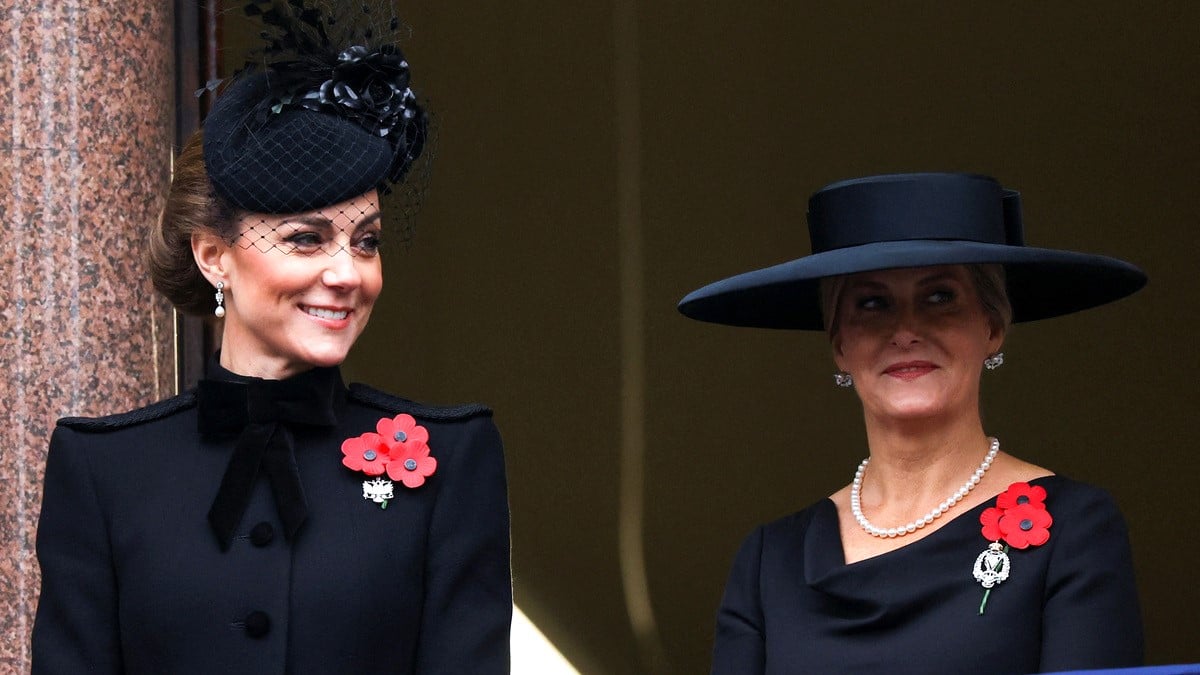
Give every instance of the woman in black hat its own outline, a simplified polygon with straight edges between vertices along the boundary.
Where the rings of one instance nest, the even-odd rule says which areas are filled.
[[[180,310],[223,318],[221,350],[198,389],[126,414],[60,420],[51,441],[37,545],[43,584],[33,635],[34,674],[281,673],[507,673],[511,599],[507,503],[502,445],[488,408],[478,405],[428,407],[361,385],[343,386],[338,367],[366,325],[382,285],[380,246],[385,233],[379,195],[413,172],[426,140],[427,118],[408,85],[408,64],[383,32],[341,48],[329,38],[334,23],[295,2],[296,10],[264,9],[265,24],[284,29],[281,43],[303,53],[244,73],[225,87],[203,127],[179,154],[164,216],[152,237],[149,259],[155,284]]]
[[[809,508],[755,530],[738,552],[718,615],[713,672],[722,674],[872,672],[907,673],[1024,673],[1140,664],[1142,633],[1127,534],[1122,517],[1107,493],[1003,453],[998,440],[985,435],[978,404],[981,372],[1003,364],[1001,348],[1009,324],[1061,315],[1125,297],[1146,283],[1138,268],[1112,258],[1024,246],[1018,195],[988,177],[962,174],[905,174],[868,177],[831,184],[811,196],[808,215],[813,255],[719,281],[685,296],[679,309],[690,318],[732,325],[826,331],[832,343],[836,385],[855,388],[863,407],[869,450],[850,484]]]

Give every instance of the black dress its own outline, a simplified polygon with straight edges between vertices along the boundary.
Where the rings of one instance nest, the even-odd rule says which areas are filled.
[[[712,673],[721,675],[866,673],[984,675],[1140,665],[1142,658],[1142,630],[1126,526],[1112,499],[1102,490],[1058,476],[1031,480],[1047,490],[1046,507],[1053,518],[1049,541],[1038,547],[1009,551],[1011,576],[992,589],[982,616],[979,609],[985,590],[971,575],[976,558],[989,544],[981,535],[980,515],[995,499],[961,514],[930,535],[894,551],[845,565],[835,504],[829,499],[758,529],[747,538],[737,555],[718,615]]]
[[[51,440],[37,544],[43,584],[33,635],[33,674],[294,674],[508,673],[511,605],[507,498],[501,440],[485,406],[426,407],[355,384],[346,389],[336,368],[315,369],[276,384],[219,371],[198,390],[122,416],[62,419]],[[377,421],[405,413],[426,430],[436,469],[418,488],[396,483],[387,507],[364,498],[366,476],[343,466],[342,442],[376,430]],[[260,434],[265,452],[252,443],[241,449],[253,430]]]

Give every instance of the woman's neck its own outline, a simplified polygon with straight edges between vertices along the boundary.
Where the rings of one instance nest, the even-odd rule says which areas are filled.
[[[988,452],[989,442],[977,415],[968,418],[936,422],[927,421],[899,423],[866,419],[870,461],[862,487],[863,504],[902,514],[926,511],[962,486],[979,466]]]
[[[282,359],[274,359],[257,355],[252,358],[246,358],[235,348],[230,350],[227,342],[221,349],[218,361],[221,367],[232,373],[243,376],[272,380],[283,380],[311,369],[313,366],[306,364],[298,364]]]

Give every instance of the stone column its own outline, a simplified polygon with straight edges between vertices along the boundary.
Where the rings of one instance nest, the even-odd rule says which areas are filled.
[[[141,258],[146,233],[161,208],[169,175],[172,132],[173,64],[171,5],[160,0],[0,0],[0,159],[0,423],[0,672],[28,672],[29,638],[37,602],[39,576],[34,547],[47,442],[57,416],[110,413],[142,405],[174,392],[173,315],[153,291]]]

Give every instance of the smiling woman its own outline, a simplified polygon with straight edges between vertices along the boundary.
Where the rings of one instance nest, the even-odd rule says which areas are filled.
[[[850,672],[922,673],[1022,673],[1134,665],[1142,659],[1141,627],[1127,534],[1120,513],[1107,493],[1009,455],[983,429],[979,394],[982,372],[1004,363],[1000,351],[1010,322],[1047,318],[1109,302],[1135,292],[1146,280],[1140,269],[1111,258],[1025,246],[1018,196],[989,177],[957,174],[906,174],[868,177],[833,184],[813,194],[808,206],[813,255],[715,282],[683,298],[679,310],[693,319],[736,325],[827,331],[839,387],[854,387],[862,405],[869,451],[849,484],[811,507],[757,529],[738,554],[718,613],[713,673],[735,675]]]
[[[198,232],[192,239],[195,261],[211,284],[224,283],[225,307],[222,365],[235,372],[278,380],[315,366],[336,366],[342,363],[369,320],[374,304],[382,289],[382,272],[379,250],[382,229],[376,191],[371,192],[309,214],[281,215],[246,214],[237,219],[233,240],[214,232]]]
[[[868,419],[899,424],[907,419],[916,421],[948,415],[963,417],[978,409],[978,385],[985,358],[999,351],[1006,327],[988,316],[965,266],[924,267],[863,272],[849,277],[839,300],[831,334],[834,360],[840,370],[852,376]]]
[[[248,5],[268,29],[267,65],[244,72],[225,86],[200,132],[181,149],[163,216],[151,235],[148,256],[155,286],[181,311],[220,319],[223,345],[197,389],[136,411],[96,419],[62,418],[52,436],[37,544],[43,584],[33,637],[33,673],[191,673],[507,673],[512,610],[507,497],[501,439],[483,405],[426,406],[360,385],[344,386],[339,367],[367,325],[383,284],[380,245],[386,230],[379,195],[405,183],[422,157],[428,123],[409,85],[408,64],[393,42],[399,21],[377,8],[367,29],[298,1]]]

